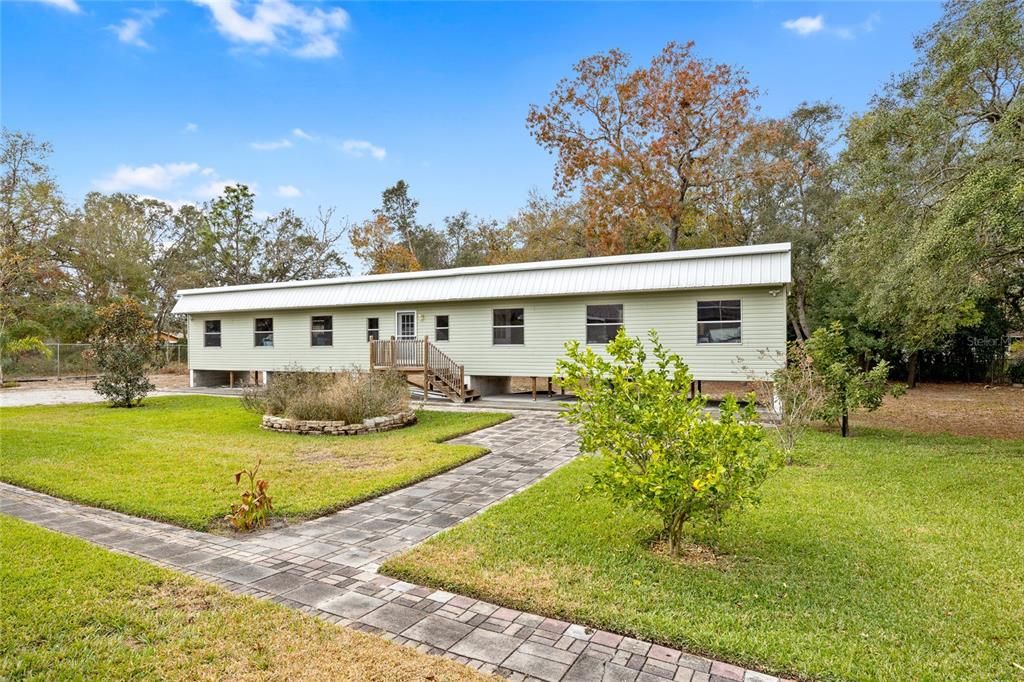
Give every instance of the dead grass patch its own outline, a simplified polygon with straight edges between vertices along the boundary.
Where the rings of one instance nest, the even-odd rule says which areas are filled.
[[[376,468],[384,468],[392,466],[395,461],[391,458],[381,457],[380,455],[371,453],[341,453],[328,449],[312,446],[298,449],[296,453],[296,459],[306,463],[335,465],[346,470],[360,470]]]
[[[1007,386],[992,386],[981,384],[921,384],[900,398],[886,397],[882,407],[874,412],[856,414],[851,420],[854,426],[861,425],[927,434],[943,434],[972,437],[988,437],[1013,440],[1024,439],[1024,389]]]

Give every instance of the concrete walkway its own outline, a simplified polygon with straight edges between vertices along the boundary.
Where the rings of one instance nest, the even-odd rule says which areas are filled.
[[[766,682],[777,678],[638,640],[388,578],[376,573],[381,562],[532,484],[578,455],[575,431],[551,414],[531,413],[451,442],[481,444],[492,452],[451,471],[331,515],[282,529],[243,537],[223,537],[78,504],[0,483],[0,512],[222,585],[231,591],[276,601],[336,623],[380,634],[388,639],[516,680],[559,682],[602,680],[704,682],[719,681]]]

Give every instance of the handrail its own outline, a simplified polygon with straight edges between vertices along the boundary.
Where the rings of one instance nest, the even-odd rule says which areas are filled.
[[[426,387],[433,379],[444,388],[446,393],[453,394],[463,400],[466,396],[464,367],[456,362],[430,341],[428,337],[421,339],[400,339],[394,337],[385,340],[373,339],[369,341],[370,365],[371,369],[391,368],[400,369],[423,369]]]

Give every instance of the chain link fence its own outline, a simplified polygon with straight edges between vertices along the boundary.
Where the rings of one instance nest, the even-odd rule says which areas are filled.
[[[91,343],[46,343],[49,354],[34,352],[3,358],[3,371],[5,380],[85,378],[96,376],[95,360]],[[187,343],[167,343],[160,346],[154,366],[156,371],[187,369],[188,357]]]

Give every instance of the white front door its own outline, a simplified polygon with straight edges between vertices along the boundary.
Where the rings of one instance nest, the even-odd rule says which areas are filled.
[[[415,311],[400,311],[396,313],[396,322],[397,338],[402,339],[416,339],[416,332],[417,317]]]

